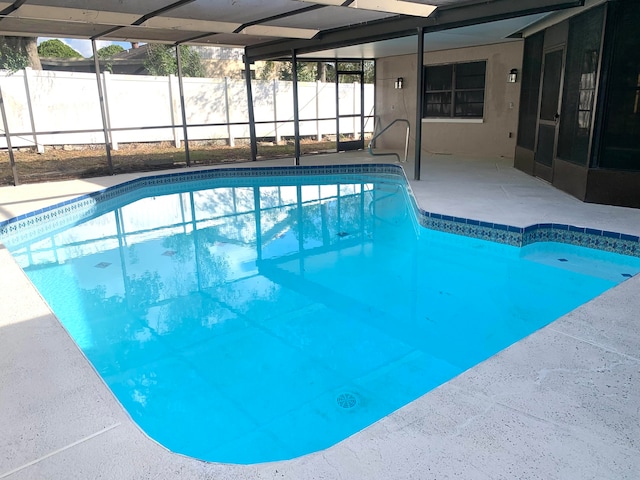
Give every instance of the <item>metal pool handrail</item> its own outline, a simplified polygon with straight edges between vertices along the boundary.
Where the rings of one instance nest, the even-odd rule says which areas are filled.
[[[375,156],[387,156],[391,155],[397,157],[398,162],[406,163],[408,156],[408,149],[410,130],[410,122],[406,119],[399,118],[394,120],[388,125],[383,129],[372,137],[369,142],[368,147],[368,151],[370,155]],[[373,142],[392,126],[399,122],[406,123],[406,134],[404,156],[404,160],[401,160],[399,155],[395,152],[391,153],[374,153],[372,149]]]

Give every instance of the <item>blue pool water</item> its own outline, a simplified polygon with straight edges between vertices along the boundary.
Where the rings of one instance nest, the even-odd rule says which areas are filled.
[[[246,464],[285,459],[324,449],[353,434],[640,271],[639,259],[572,246],[549,243],[517,248],[420,228],[403,183],[389,178],[346,175],[342,177],[284,178],[205,188],[180,185],[171,192],[129,201],[125,197],[117,208],[65,230],[42,234],[30,243],[10,246],[12,253],[124,407],[147,434],[171,450],[205,460]]]

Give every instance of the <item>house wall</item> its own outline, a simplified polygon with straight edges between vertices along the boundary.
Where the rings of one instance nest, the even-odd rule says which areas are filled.
[[[484,117],[482,123],[464,123],[456,119],[436,119],[422,120],[422,146],[424,152],[482,156],[500,156],[512,159],[515,151],[520,93],[520,79],[515,83],[507,83],[508,72],[515,67],[520,74],[522,62],[523,42],[518,41],[491,45],[425,53],[423,65],[431,65],[482,60],[487,60]],[[411,131],[415,132],[416,106],[416,55],[381,58],[377,61],[376,112],[380,117],[382,127],[397,118],[407,118],[411,123]],[[379,148],[403,148],[404,137],[403,126],[399,125],[381,137],[377,144]],[[404,88],[400,90],[394,89],[394,83],[397,77],[404,77]]]

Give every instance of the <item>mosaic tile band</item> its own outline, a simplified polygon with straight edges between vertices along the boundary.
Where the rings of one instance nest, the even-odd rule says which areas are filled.
[[[153,187],[157,194],[162,194],[164,189],[159,187],[166,186],[168,190],[177,183],[223,181],[225,186],[244,185],[250,178],[253,185],[261,185],[260,177],[264,177],[264,184],[272,183],[274,177],[302,176],[362,175],[366,178],[354,178],[353,181],[367,181],[366,175],[384,176],[403,181],[406,186],[420,225],[426,228],[520,247],[538,242],[556,242],[586,247],[632,256],[640,257],[640,237],[616,232],[605,231],[562,224],[536,224],[523,228],[451,216],[425,211],[418,206],[403,170],[400,166],[391,164],[367,164],[363,165],[350,165],[234,168],[227,168],[149,176],[133,180],[1,222],[0,227],[0,242],[18,243],[31,237],[68,226],[90,215],[110,210],[122,202],[121,196],[128,194],[127,202],[137,199],[135,193],[142,199],[144,187]],[[212,188],[209,182],[205,187]]]

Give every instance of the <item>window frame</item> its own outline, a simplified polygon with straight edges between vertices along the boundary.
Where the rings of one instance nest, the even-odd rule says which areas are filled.
[[[480,59],[478,60],[457,62],[451,63],[423,65],[424,79],[424,88],[422,93],[423,103],[423,120],[431,121],[444,120],[463,121],[476,122],[484,119],[487,81],[487,59]],[[458,68],[462,65],[477,64],[484,63],[483,88],[458,88],[456,84]],[[482,112],[478,115],[472,115],[456,114],[456,107],[462,102],[457,102],[456,92],[482,92]],[[451,87],[448,89],[436,89],[428,90],[428,68],[448,67],[451,66]],[[449,115],[439,115],[429,114],[427,110],[427,99],[429,94],[449,94],[450,98],[450,103],[440,105],[449,105]],[[477,102],[463,102],[466,103],[479,103]]]

